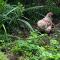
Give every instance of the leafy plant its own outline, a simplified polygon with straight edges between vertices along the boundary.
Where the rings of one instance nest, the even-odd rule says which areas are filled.
[[[43,45],[43,43],[42,44],[39,44],[37,43],[40,40],[40,41],[44,41],[43,38],[45,39],[46,38],[46,35],[43,35],[41,34],[41,35],[38,35],[36,32],[31,32],[32,35],[29,38],[27,41],[24,41],[24,40],[18,40],[18,41],[16,41],[16,43],[14,44],[14,46],[11,51],[13,52],[14,54],[19,54],[20,56],[26,57],[26,58],[28,57],[29,60],[33,60],[33,59],[36,60],[37,59],[37,60],[49,60],[49,59],[54,59],[55,60],[55,59],[59,59],[60,57],[56,57],[58,55],[58,49],[60,51],[58,47],[59,47],[59,42],[57,40],[54,40],[54,39],[51,40],[51,39],[50,39],[50,45]],[[38,38],[38,36],[40,37]],[[45,38],[43,36],[45,36]],[[60,52],[59,53],[60,54]],[[50,38],[50,37],[49,37]],[[48,43],[47,43],[48,44]],[[26,57],[27,56],[27,57]],[[44,57],[44,58],[43,58]]]
[[[8,56],[6,55],[2,52],[0,52],[0,60],[10,60],[6,57]]]

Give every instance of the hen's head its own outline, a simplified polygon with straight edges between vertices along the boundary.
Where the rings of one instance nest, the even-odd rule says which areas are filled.
[[[51,13],[50,11],[49,14],[48,12],[46,16],[48,17],[52,17],[53,15],[52,11]]]

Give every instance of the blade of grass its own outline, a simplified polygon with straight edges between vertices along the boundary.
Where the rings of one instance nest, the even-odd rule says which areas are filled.
[[[24,23],[29,27],[32,32],[34,32],[34,30],[30,24],[26,21],[21,19],[17,19],[20,21]]]
[[[7,32],[4,24],[2,24],[3,28],[5,32],[5,37],[7,41],[8,39]]]

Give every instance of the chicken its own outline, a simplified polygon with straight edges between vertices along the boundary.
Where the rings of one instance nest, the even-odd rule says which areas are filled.
[[[52,29],[53,24],[54,25],[52,21],[53,19],[52,20],[53,13],[52,12],[48,12],[50,13],[46,13],[48,14],[42,19],[37,22],[37,25],[40,30],[44,31],[49,33]]]

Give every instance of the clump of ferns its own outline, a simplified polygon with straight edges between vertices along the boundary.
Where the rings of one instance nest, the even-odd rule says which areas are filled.
[[[23,16],[23,11],[24,11],[24,8],[22,4],[18,4],[18,6],[15,6],[15,5],[13,6],[13,5],[11,6],[11,5],[6,5],[6,8],[5,8],[6,10],[0,15],[1,21],[0,20],[1,24],[0,24],[0,28],[2,28],[2,26],[5,32],[6,39],[8,39],[7,37],[8,37],[8,32],[7,29],[9,27],[9,28],[14,28],[12,27],[12,23],[14,23],[14,25],[13,26],[16,26],[16,23],[17,25],[20,26],[18,25],[18,22],[21,22],[29,27],[28,28],[30,28],[31,31],[34,31],[32,27],[28,22],[22,19],[21,19],[21,16]],[[17,21],[19,21],[17,22]],[[8,26],[6,27],[6,26]],[[9,26],[10,26],[10,27]],[[10,35],[9,35],[10,36]]]

